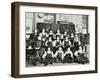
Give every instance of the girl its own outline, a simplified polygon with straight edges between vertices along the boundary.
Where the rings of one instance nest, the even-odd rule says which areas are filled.
[[[49,38],[50,36],[53,40],[54,38],[54,34],[52,30],[50,30],[49,34]]]
[[[61,46],[61,42],[59,37],[57,37],[56,44],[56,48],[60,47]]]
[[[74,36],[72,32],[70,38],[71,45],[73,45],[74,40]]]
[[[63,62],[66,63],[67,62],[68,63],[72,63],[73,61],[73,54],[71,50],[69,49],[71,48],[68,48],[64,55],[64,59]]]
[[[52,47],[53,46],[53,42],[51,37],[48,38],[50,39],[46,41],[45,45],[48,47]]]
[[[89,63],[89,60],[88,59],[83,52],[82,47],[80,46],[78,51],[77,51],[74,53],[76,60],[77,63],[83,63],[81,64]]]
[[[65,31],[64,34],[64,40],[67,36],[67,31]]]
[[[56,52],[55,54],[56,62],[62,62],[64,57],[64,53],[61,47],[59,47],[59,48]]]
[[[78,38],[79,37],[75,37],[74,42],[74,50],[77,51],[78,50],[81,43]]]
[[[68,39],[68,37],[66,37],[62,44],[63,44],[64,50],[65,52],[69,46],[70,48],[71,43]]]
[[[61,34],[59,29],[58,29],[56,34],[56,38],[57,37],[61,38]]]
[[[45,41],[48,36],[46,32],[45,33],[45,29],[42,29],[42,31],[39,35],[41,36],[42,41]]]
[[[47,52],[46,50],[42,57],[44,60],[44,65],[47,66],[50,62],[52,64],[53,63],[53,59],[54,55],[52,50],[50,48],[50,46],[47,50]]]

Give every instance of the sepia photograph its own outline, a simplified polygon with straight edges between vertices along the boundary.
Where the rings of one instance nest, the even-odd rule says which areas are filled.
[[[89,37],[90,36],[88,22],[88,15],[76,14],[70,14],[54,13],[50,13],[32,12],[25,12],[25,23],[26,45],[26,67],[43,66],[58,66],[67,65],[65,66],[72,65],[70,66],[78,65],[82,65],[89,64],[90,46]]]

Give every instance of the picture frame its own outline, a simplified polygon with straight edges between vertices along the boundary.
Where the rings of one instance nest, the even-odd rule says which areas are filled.
[[[98,45],[97,40],[97,29],[98,31],[97,24],[98,24],[97,17],[97,7],[95,6],[89,6],[73,5],[55,4],[44,3],[40,3],[22,2],[15,2],[11,3],[11,76],[17,78],[33,77],[52,76],[65,75],[84,74],[93,73],[97,73],[98,70],[97,69],[98,64],[97,63],[97,48],[98,50],[97,43]],[[63,63],[57,64],[59,63],[55,63],[52,65],[54,65],[53,67],[50,63],[51,66],[40,66],[40,63],[39,66],[37,66],[35,65],[30,67],[31,64],[27,64],[27,51],[31,52],[30,51],[32,47],[33,46],[27,48],[27,37],[29,38],[30,35],[33,35],[33,30],[35,30],[39,24],[39,23],[44,24],[45,22],[45,25],[39,27],[38,31],[41,31],[40,28],[46,26],[48,31],[49,27],[51,30],[50,26],[48,27],[48,24],[53,24],[58,26],[62,28],[58,28],[60,29],[63,28],[63,24],[69,24],[73,22],[76,25],[74,25],[75,27],[75,35],[77,32],[77,37],[78,35],[78,33],[82,33],[83,36],[85,36],[87,47],[82,46],[82,51],[83,49],[87,50],[89,57],[89,62],[86,64],[81,64],[81,61],[79,64],[75,63],[66,63],[63,66]],[[69,29],[70,27],[66,30],[69,30],[69,36],[70,34],[70,30],[73,28]],[[52,29],[56,28],[55,25]],[[32,49],[33,53],[35,51]],[[83,28],[80,29],[80,26],[81,27]],[[87,35],[89,32],[89,36]],[[58,65],[56,66],[55,64],[56,64]],[[56,16],[58,15],[59,17]],[[77,29],[78,27],[78,30],[76,30]],[[72,23],[71,25],[73,25]],[[39,20],[40,19],[42,20]],[[46,31],[46,28],[45,29]],[[32,59],[33,61],[33,58]],[[62,66],[59,66],[60,65]]]

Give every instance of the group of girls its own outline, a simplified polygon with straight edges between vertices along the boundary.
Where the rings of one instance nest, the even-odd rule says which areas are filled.
[[[83,50],[83,46],[81,46],[81,43],[76,33],[75,36],[73,33],[69,34],[68,34],[66,30],[64,33],[60,33],[60,32],[59,28],[56,33],[53,33],[53,32],[51,29],[48,34],[45,30],[46,29],[42,29],[42,30],[39,34],[37,30],[37,28],[34,32],[34,34],[31,34],[30,37],[30,41],[29,43],[31,44],[27,45],[27,49],[32,48],[33,51],[32,51],[30,56],[28,60],[34,65],[36,66],[38,61],[40,65],[41,64],[44,64],[46,66],[50,64],[59,63],[83,63],[81,64],[89,63],[89,61],[87,57],[86,55],[85,57],[85,52]]]

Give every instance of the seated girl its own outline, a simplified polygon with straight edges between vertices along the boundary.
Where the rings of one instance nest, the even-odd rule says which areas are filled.
[[[43,58],[44,66],[48,66],[46,65],[51,64],[55,61],[53,61],[54,56],[53,52],[50,47],[47,49],[47,52],[46,50],[42,57]]]
[[[71,46],[71,42],[67,39],[69,38],[67,36],[63,42],[62,42],[64,50],[65,52],[67,49],[68,48]]]
[[[73,54],[71,50],[69,49],[71,48],[68,48],[64,55],[64,58],[63,63],[72,63],[73,61]]]
[[[55,56],[56,60],[56,62],[62,62],[64,57],[64,53],[61,47],[59,47],[59,48],[56,52],[54,56]]]
[[[77,63],[83,63],[81,64],[89,63],[89,61],[87,57],[85,55],[83,51],[81,46],[80,46],[78,51],[77,51],[74,53],[75,59]]]
[[[60,47],[61,46],[61,42],[59,37],[57,37],[57,39],[55,43],[56,43],[56,48]]]

